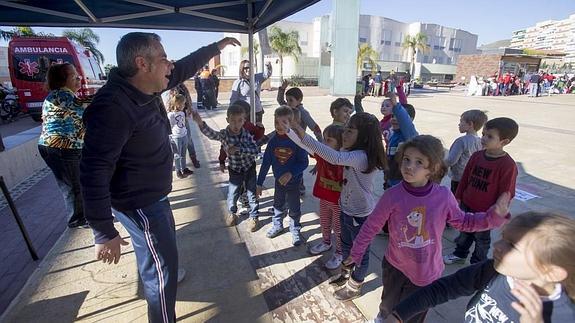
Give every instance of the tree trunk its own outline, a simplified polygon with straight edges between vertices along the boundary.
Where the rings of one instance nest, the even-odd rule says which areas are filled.
[[[280,70],[280,82],[283,82],[283,56],[281,55],[277,55],[279,56]]]
[[[411,68],[411,72],[410,72],[413,78],[414,77],[415,79],[415,65],[416,53],[417,53],[415,49],[413,48],[412,47],[412,52],[411,65],[410,70]]]

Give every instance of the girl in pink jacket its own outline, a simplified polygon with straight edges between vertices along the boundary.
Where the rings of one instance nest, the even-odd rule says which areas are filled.
[[[354,263],[359,263],[367,247],[373,238],[387,222],[389,229],[389,242],[383,259],[383,284],[385,292],[382,297],[378,319],[387,317],[395,305],[418,289],[431,283],[441,277],[444,267],[442,259],[442,234],[447,223],[459,230],[469,232],[488,229],[501,226],[508,220],[509,193],[502,194],[495,205],[484,213],[465,213],[458,207],[458,203],[448,188],[438,185],[448,169],[444,162],[444,147],[439,139],[428,135],[419,135],[404,143],[396,155],[403,178],[401,183],[385,191],[383,195],[361,229],[353,244],[350,255],[344,262],[345,268],[352,268]],[[411,318],[408,322],[423,322],[426,312]],[[352,290],[344,290],[340,293],[345,293],[352,297],[357,296]]]

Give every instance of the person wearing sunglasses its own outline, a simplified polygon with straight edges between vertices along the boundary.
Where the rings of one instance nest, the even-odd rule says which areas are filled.
[[[244,60],[240,63],[239,72],[239,78],[232,84],[232,93],[230,99],[230,105],[237,100],[241,100],[250,103],[250,92],[252,86],[250,83],[250,72],[251,66],[249,60]],[[261,84],[272,75],[272,68],[271,61],[265,64],[264,72],[255,74],[255,84],[252,85],[255,87],[255,97],[256,125],[261,125],[264,111],[260,98]]]

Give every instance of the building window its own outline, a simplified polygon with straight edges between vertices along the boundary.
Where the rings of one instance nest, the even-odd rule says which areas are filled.
[[[300,45],[303,46],[307,46],[308,44],[308,33],[306,32],[301,32],[299,33],[299,37]]]
[[[400,32],[398,35],[399,36],[396,42],[395,41],[395,46],[397,47],[401,47],[401,45],[403,41],[403,33]]]
[[[393,31],[384,29],[383,31],[382,29],[382,35],[381,44],[383,45],[390,46],[392,42],[392,32]]]
[[[426,54],[424,57],[423,55],[423,63],[428,63],[429,62],[429,58]]]
[[[396,61],[400,61],[400,55],[399,54],[395,54],[394,56],[394,60]]]
[[[359,42],[362,43],[366,43],[367,42],[367,38],[363,37],[359,37]]]
[[[451,38],[450,41],[449,46],[449,50],[456,52],[461,52],[462,42],[462,40],[461,39]]]
[[[434,37],[433,48],[435,50],[441,50],[445,49],[445,37]]]

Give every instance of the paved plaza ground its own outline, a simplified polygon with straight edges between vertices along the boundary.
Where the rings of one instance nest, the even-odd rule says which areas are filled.
[[[329,255],[309,256],[306,247],[320,240],[318,201],[310,195],[314,179],[311,175],[304,176],[308,193],[302,202],[304,233],[308,245],[293,247],[288,233],[272,239],[265,238],[265,233],[270,226],[270,214],[262,214],[260,230],[249,234],[244,221],[232,229],[224,226],[227,175],[219,172],[217,160],[220,144],[208,140],[194,127],[195,142],[202,168],[186,180],[174,179],[170,200],[175,216],[181,268],[186,268],[187,276],[178,289],[177,316],[181,322],[360,322],[377,314],[381,289],[381,263],[387,239],[378,235],[372,244],[370,270],[363,296],[351,302],[343,303],[332,298],[333,289],[327,283],[331,273],[324,270],[322,265]],[[0,322],[146,322],[146,307],[131,245],[125,248],[119,264],[113,267],[94,261],[92,233],[88,230],[64,230],[63,203],[52,174],[37,179],[28,189],[36,198],[24,193],[16,202],[35,243],[48,246],[60,237],[52,249],[43,248],[40,262],[31,262],[7,208],[0,209],[0,231],[4,248],[0,249],[0,311],[13,301],[1,318]],[[555,211],[575,217],[575,185],[573,181],[575,170],[575,96],[569,95],[535,98],[523,96],[505,97],[465,97],[462,91],[418,91],[409,97],[417,112],[415,123],[419,133],[438,136],[447,148],[459,134],[457,128],[460,114],[467,109],[476,108],[487,110],[490,118],[502,116],[512,117],[520,124],[519,136],[508,146],[508,151],[520,167],[517,188],[536,197],[526,201],[513,200],[511,211],[514,215],[528,210]],[[319,88],[304,88],[304,104],[322,128],[331,122],[329,103],[335,99]],[[466,298],[430,310],[427,322],[460,322],[463,315]],[[267,130],[272,129],[276,92],[263,91],[262,96],[267,109],[263,119]],[[204,120],[214,128],[225,128],[225,109],[202,113]],[[261,202],[262,211],[271,206],[273,195],[273,178],[269,172]],[[380,117],[379,108],[382,98],[366,97],[363,108]],[[444,252],[451,252],[456,231],[448,228],[443,239]],[[378,176],[374,188],[379,197],[382,193],[382,176]],[[448,266],[446,273],[454,272],[462,265]],[[229,93],[221,93],[220,102],[228,101]],[[28,282],[16,298],[21,285],[29,277]],[[120,234],[129,240],[126,231],[122,229]],[[499,231],[494,229],[493,236],[497,238]]]

